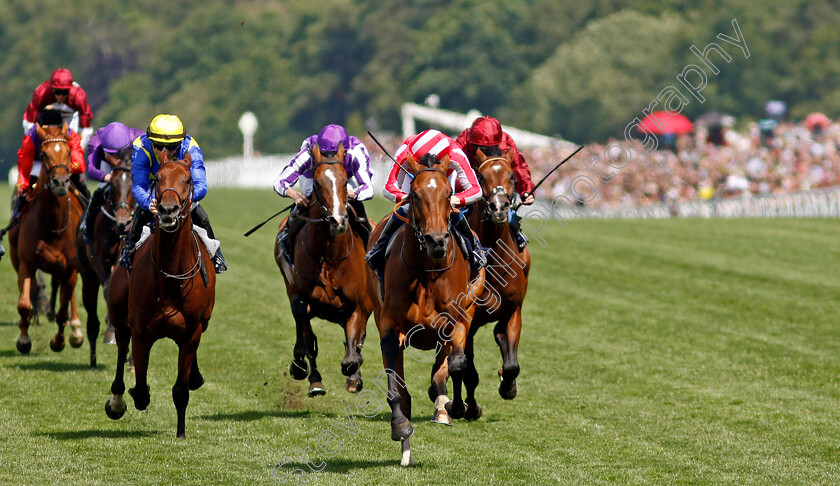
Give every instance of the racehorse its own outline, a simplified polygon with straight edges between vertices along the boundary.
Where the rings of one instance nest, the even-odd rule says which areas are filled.
[[[76,239],[76,246],[79,257],[79,269],[82,281],[82,301],[88,315],[86,324],[88,338],[91,347],[90,368],[96,368],[96,342],[100,327],[97,310],[99,287],[103,287],[103,294],[107,301],[107,285],[119,254],[120,235],[124,233],[131,220],[136,205],[132,193],[132,183],[129,151],[119,164],[112,168],[112,176],[106,191],[106,201],[92,221],[93,227],[93,244],[87,244],[83,235],[80,231]],[[110,333],[106,332],[106,341]]]
[[[413,432],[411,421],[411,399],[404,380],[403,349],[420,361],[434,362],[430,394],[434,394],[435,408],[434,422],[451,424],[451,418],[477,418],[481,408],[474,402],[465,406],[461,394],[462,381],[470,389],[474,378],[464,373],[471,365],[465,348],[475,307],[473,296],[483,292],[483,269],[471,283],[469,262],[460,250],[449,229],[452,189],[443,168],[449,166],[449,156],[439,163],[432,154],[416,161],[409,155],[405,162],[413,176],[409,195],[404,201],[410,204],[404,226],[396,232],[390,245],[392,249],[386,258],[384,277],[384,295],[380,293],[379,283],[372,269],[368,269],[368,290],[374,298],[374,314],[380,336],[380,343],[385,370],[388,376],[388,402],[391,408],[391,438],[402,442],[402,465],[412,464],[409,439]],[[425,350],[435,349],[435,355],[428,359],[416,357],[408,346]],[[446,395],[446,382],[449,375],[453,378],[454,400],[450,401]],[[381,223],[370,239],[371,247],[381,232]]]
[[[75,306],[71,306],[77,275],[77,255],[74,243],[80,218],[83,212],[83,205],[70,189],[70,169],[71,159],[67,124],[62,127],[36,127],[42,142],[41,171],[29,203],[21,215],[19,224],[13,227],[9,233],[11,261],[18,276],[19,297],[18,304],[20,334],[15,344],[20,353],[25,354],[32,350],[28,330],[33,313],[30,295],[32,291],[36,269],[40,269],[53,276],[53,295],[60,290],[59,310],[54,316],[59,330],[50,342],[51,350],[58,352],[64,349],[64,328],[72,311],[70,344],[74,347],[81,347],[83,339]]]
[[[480,327],[491,322],[495,322],[494,335],[503,359],[503,366],[499,371],[500,380],[499,393],[503,399],[512,400],[517,394],[516,379],[520,370],[517,354],[521,328],[521,312],[527,289],[531,260],[528,247],[520,253],[510,229],[509,212],[515,196],[515,180],[512,168],[513,153],[486,155],[479,148],[475,154],[480,167],[476,172],[483,191],[483,199],[476,202],[469,218],[470,227],[475,229],[481,243],[489,252],[485,291],[479,300],[468,339],[468,348],[472,350],[472,342],[475,334]]]
[[[313,146],[312,153],[314,165],[313,188],[307,216],[299,215],[309,221],[300,231],[295,243],[293,269],[283,256],[280,243],[275,240],[275,260],[282,273],[296,326],[296,339],[290,371],[292,377],[300,381],[308,376],[310,384],[308,396],[325,395],[316,361],[318,350],[317,339],[311,325],[311,318],[317,317],[342,325],[345,331],[345,355],[341,362],[341,373],[347,377],[345,385],[347,391],[356,392],[363,388],[361,372],[362,359],[361,350],[365,337],[367,321],[373,309],[371,298],[367,291],[365,253],[365,243],[349,222],[347,206],[347,176],[343,164],[345,153],[344,144],[339,144],[337,152],[331,157],[324,156],[317,145]],[[280,226],[281,232],[287,219]]]
[[[137,410],[145,410],[150,402],[150,391],[147,381],[149,354],[152,346],[157,340],[167,337],[175,341],[179,348],[177,380],[171,391],[177,412],[177,437],[185,438],[185,413],[189,400],[189,392],[203,386],[204,379],[199,370],[196,355],[202,333],[206,330],[214,306],[216,274],[210,256],[194,232],[191,217],[192,193],[193,186],[190,170],[191,156],[186,152],[184,160],[167,160],[164,152],[160,167],[156,175],[155,194],[158,210],[156,217],[157,229],[136,252],[131,273],[121,266],[115,266],[108,287],[108,318],[115,328],[118,349],[116,375],[111,387],[112,397],[106,402],[105,409],[109,417],[116,420],[124,414],[126,406],[123,396],[125,388],[123,377],[128,348],[131,341],[136,373],[136,386],[129,390]]]

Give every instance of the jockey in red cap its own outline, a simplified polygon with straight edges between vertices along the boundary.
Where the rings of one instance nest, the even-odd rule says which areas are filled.
[[[489,116],[483,116],[475,119],[470,128],[465,129],[455,141],[466,154],[472,167],[477,170],[478,164],[475,159],[476,149],[480,148],[485,155],[492,156],[503,156],[509,150],[513,150],[513,158],[511,166],[516,180],[516,189],[522,200],[522,204],[529,205],[534,202],[533,190],[535,186],[531,179],[530,170],[523,156],[518,150],[511,136],[503,131],[498,120]],[[520,219],[512,209],[511,228],[514,234],[521,252],[527,244],[527,237],[521,232]]]
[[[385,197],[394,202],[399,202],[406,198],[410,189],[411,179],[401,167],[409,154],[416,161],[423,164],[423,160],[432,157],[438,162],[448,155],[450,162],[445,171],[453,187],[453,195],[450,202],[454,206],[462,206],[469,205],[481,198],[482,192],[474,171],[470,166],[466,156],[453,139],[438,131],[431,129],[407,138],[397,150],[395,156],[396,163],[392,165],[384,190]],[[471,269],[475,272],[487,263],[482,247],[469,227],[467,220],[458,212],[451,223],[461,236],[462,250],[470,261]],[[385,259],[385,250],[391,237],[404,223],[393,214],[388,220],[376,243],[372,246],[366,257],[369,266],[376,271],[381,283]],[[403,205],[397,210],[401,215],[406,216],[407,205]]]
[[[86,94],[79,84],[74,82],[71,72],[66,69],[61,68],[54,70],[49,80],[42,82],[34,91],[32,99],[23,116],[22,126],[26,133],[34,124],[40,111],[48,105],[54,104],[62,107],[63,114],[74,131],[78,131],[81,136],[81,146],[83,150],[93,133],[92,122],[93,114],[87,101]],[[78,113],[80,127],[70,122],[75,112]]]

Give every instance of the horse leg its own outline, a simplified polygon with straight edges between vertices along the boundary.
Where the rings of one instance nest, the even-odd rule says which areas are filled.
[[[197,351],[196,351],[193,358],[192,365],[189,376],[189,390],[196,390],[200,388],[205,382],[204,376],[200,373],[197,361]]]
[[[135,387],[129,389],[129,393],[133,398],[136,409],[141,411],[146,409],[150,401],[150,389],[147,383],[147,376],[149,356],[153,342],[148,341],[148,339],[139,335],[132,329],[131,348],[135,366]]]
[[[343,375],[347,377],[345,386],[348,392],[359,392],[363,387],[363,383],[361,379],[361,367],[363,360],[361,353],[362,344],[364,339],[364,333],[362,330],[364,323],[361,310],[357,307],[352,314],[345,326],[345,335],[346,339],[344,343],[346,352],[341,364],[341,370]]]
[[[401,442],[402,454],[401,465],[405,466],[413,463],[410,451],[409,437],[413,434],[414,430],[410,422],[411,412],[411,398],[408,392],[404,379],[403,354],[399,344],[396,327],[393,321],[383,316],[380,327],[382,331],[380,344],[385,371],[388,381],[388,396],[387,401],[392,410],[391,425],[392,440]]]
[[[479,376],[475,367],[474,358],[474,335],[470,335],[467,339],[465,350],[467,365],[464,376],[464,382],[466,390],[466,403],[467,409],[464,418],[467,420],[476,420],[482,416],[482,408],[477,403],[475,397],[475,391],[479,383]]]
[[[39,296],[39,309],[45,307],[45,312],[48,320],[53,321],[56,319],[55,304],[59,287],[58,283],[52,275],[50,279],[51,283],[50,297],[47,298],[45,289],[47,284],[43,281],[45,277],[42,271],[39,271],[38,276],[39,274],[39,293],[42,293],[42,296]]]
[[[17,307],[20,318],[19,325],[20,333],[16,341],[16,347],[21,354],[26,354],[30,352],[31,348],[31,341],[28,332],[29,325],[32,313],[32,304],[30,298],[30,294],[32,283],[32,275],[22,262],[18,270],[18,284],[20,293]]]
[[[115,378],[111,386],[112,397],[106,401],[105,410],[109,418],[116,420],[122,417],[126,410],[127,406],[123,398],[125,390],[124,377],[124,372],[128,351],[129,343],[131,336],[128,328],[114,330],[117,343],[117,362]],[[96,340],[89,338],[92,343]]]
[[[98,336],[100,325],[97,312],[99,288],[99,281],[95,274],[88,270],[84,270],[82,277],[82,291],[83,305],[87,313],[86,331],[90,347],[90,368],[95,369],[97,365],[96,358],[96,341]],[[73,344],[71,335],[71,345]]]
[[[465,330],[467,327],[460,323],[455,326],[461,329],[454,332],[454,338],[451,343],[452,346],[451,351],[447,357],[449,368],[449,372],[453,382],[453,400],[445,405],[445,409],[453,419],[459,419],[464,417],[465,411],[465,407],[462,398],[462,384],[467,366],[467,358],[464,351],[466,342]]]
[[[304,299],[291,299],[291,308],[296,325],[296,340],[293,351],[294,358],[290,366],[290,375],[296,380],[304,380],[309,374],[309,369],[305,359],[304,326],[301,321],[305,320],[308,321],[307,305]]]
[[[321,382],[322,378],[317,368],[316,360],[318,353],[318,347],[317,338],[311,326],[311,323],[308,318],[305,323],[304,335],[306,346],[306,356],[310,365],[310,369],[309,380],[310,384],[308,392],[308,396],[312,397],[327,394]]]
[[[520,369],[517,356],[518,344],[520,338],[521,326],[521,306],[518,306],[507,320],[503,319],[498,322],[494,329],[495,338],[500,349],[503,361],[503,368],[499,370],[500,380],[499,393],[502,398],[508,400],[515,398],[517,392],[516,379],[519,373]]]
[[[448,360],[447,358],[448,350],[443,350],[437,354],[435,363],[432,370],[431,383],[428,391],[429,397],[434,403],[435,407],[435,412],[431,422],[447,425],[452,425],[452,421],[444,406],[450,401],[447,395],[446,383],[449,377]]]
[[[64,328],[69,318],[71,299],[72,301],[77,274],[74,272],[65,281],[61,282],[59,287],[60,291],[58,312],[56,314],[55,319],[57,326],[57,333],[50,342],[51,349],[55,352],[59,352],[63,350],[65,346],[64,332]],[[53,282],[56,282],[56,277],[53,277]]]
[[[75,293],[74,291],[71,295],[70,306],[70,319],[69,323],[71,327],[71,334],[69,340],[71,347],[76,348],[81,347],[84,341],[84,337],[81,331],[81,322],[77,310],[77,303]],[[94,314],[96,309],[94,306]]]
[[[177,428],[176,437],[181,438],[185,438],[185,413],[188,405],[191,386],[190,381],[190,375],[195,363],[196,353],[200,340],[202,330],[201,326],[197,326],[195,332],[189,341],[179,346],[178,375],[175,383],[172,389],[172,395],[177,414]]]

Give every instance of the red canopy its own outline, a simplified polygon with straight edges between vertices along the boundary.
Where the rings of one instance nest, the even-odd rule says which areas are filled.
[[[813,130],[817,126],[823,128],[827,127],[830,123],[830,119],[824,114],[819,112],[813,112],[806,117],[805,121],[805,125],[808,130]]]
[[[666,134],[683,134],[692,132],[694,129],[694,125],[688,118],[681,114],[671,114],[666,111],[656,111],[644,118],[638,128],[653,134],[663,135]]]

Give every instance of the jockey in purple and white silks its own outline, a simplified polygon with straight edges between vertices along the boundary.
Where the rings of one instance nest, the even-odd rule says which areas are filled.
[[[292,198],[296,204],[290,213],[289,222],[277,238],[289,259],[292,259],[295,237],[306,222],[306,219],[296,217],[300,214],[299,208],[306,208],[313,189],[314,166],[311,150],[316,144],[323,155],[330,155],[336,152],[341,142],[345,150],[344,166],[348,179],[348,202],[355,214],[351,221],[365,244],[372,230],[362,201],[370,199],[374,196],[369,152],[359,139],[349,135],[341,125],[331,124],[323,127],[320,132],[305,139],[302,143],[299,153],[293,157],[274,182],[274,189],[280,196]],[[301,190],[292,188],[298,182]]]

